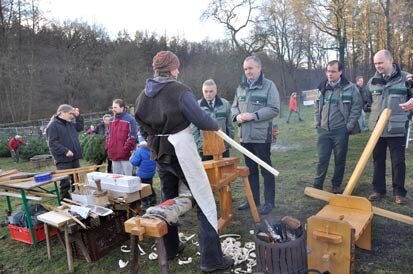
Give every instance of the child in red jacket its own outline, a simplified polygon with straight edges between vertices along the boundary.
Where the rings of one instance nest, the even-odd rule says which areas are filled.
[[[296,112],[298,116],[300,122],[304,120],[301,118],[298,101],[297,100],[297,96],[296,92],[293,92],[290,97],[289,106],[289,112],[288,117],[286,123],[289,123],[291,115],[292,112]]]

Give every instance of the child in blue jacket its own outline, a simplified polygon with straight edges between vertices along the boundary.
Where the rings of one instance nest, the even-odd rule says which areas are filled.
[[[142,183],[151,184],[152,193],[150,196],[146,197],[141,200],[141,207],[145,208],[156,205],[156,201],[157,199],[156,194],[153,188],[153,178],[155,174],[156,170],[156,161],[150,159],[151,152],[147,145],[146,141],[141,137],[139,137],[139,142],[138,147],[135,152],[130,159],[130,163],[134,166],[138,167],[137,171],[136,176],[140,177]]]

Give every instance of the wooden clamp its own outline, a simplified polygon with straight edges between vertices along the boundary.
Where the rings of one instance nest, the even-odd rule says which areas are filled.
[[[144,218],[137,216],[129,219],[124,223],[126,232],[139,237],[140,240],[143,240],[143,236],[146,235],[151,237],[160,238],[167,234],[168,231],[166,222],[160,219],[154,219]]]

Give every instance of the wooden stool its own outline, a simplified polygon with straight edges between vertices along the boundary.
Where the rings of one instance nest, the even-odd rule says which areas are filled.
[[[371,250],[371,222],[373,217],[373,213],[371,204],[366,198],[353,196],[339,195],[331,198],[328,205],[324,207],[314,216],[308,218],[307,242],[307,246],[309,250],[308,259],[308,265],[310,269],[317,269],[322,272],[327,271],[333,274],[338,273],[355,273],[355,249],[354,244],[363,249]]]
[[[131,273],[139,273],[138,256],[137,248],[138,244],[137,235],[139,238],[139,240],[143,240],[144,235],[155,238],[156,246],[158,255],[158,259],[161,271],[159,272],[162,274],[169,274],[168,260],[167,259],[165,246],[162,237],[168,233],[167,225],[164,220],[158,219],[150,219],[139,217],[139,216],[128,219],[125,223],[125,231],[131,234],[130,238],[131,260]]]
[[[245,191],[254,222],[259,222],[260,220],[254,199],[251,190],[248,178],[249,170],[247,167],[238,167],[240,159],[237,157],[222,158],[222,154],[225,150],[224,141],[212,131],[203,131],[203,154],[206,155],[213,156],[213,160],[206,161],[202,162],[205,169],[213,192],[218,192],[220,200],[220,217],[218,221],[218,229],[220,233],[228,226],[232,218],[233,214],[232,198],[230,184],[234,182],[238,177],[242,177]]]

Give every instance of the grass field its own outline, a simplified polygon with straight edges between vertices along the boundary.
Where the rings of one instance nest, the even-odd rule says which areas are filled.
[[[289,214],[305,223],[307,218],[317,213],[326,202],[313,199],[304,195],[304,188],[312,185],[313,178],[317,161],[316,144],[316,134],[313,128],[313,107],[303,107],[302,112],[304,122],[299,122],[294,115],[289,124],[285,123],[286,112],[277,122],[280,129],[280,134],[272,153],[273,165],[280,173],[276,180],[276,206],[272,213],[272,217],[281,217]],[[375,216],[373,220],[372,231],[372,252],[356,248],[356,273],[413,273],[413,253],[411,249],[413,241],[413,228],[409,225],[381,217]],[[44,242],[40,243],[37,249],[22,243],[10,240],[7,227],[0,227],[0,235],[6,235],[6,239],[0,240],[0,273],[67,273],[66,255],[57,239],[53,239],[53,259],[48,261]],[[81,260],[74,260],[75,273],[128,273],[130,268],[120,269],[118,265],[118,259],[128,260],[127,254],[121,252],[118,248],[111,251],[108,255],[96,262],[89,264]],[[239,211],[235,210],[232,224],[224,232],[240,234],[242,243],[254,240],[254,236],[248,232],[256,227],[248,211]],[[350,142],[343,188],[350,177],[369,137],[367,131],[350,138]],[[175,260],[170,263],[170,273],[199,273],[199,257],[195,255],[197,248],[189,242],[180,258],[193,257],[193,263],[181,266]],[[367,197],[371,192],[372,162],[370,160],[353,194],[358,196]],[[375,206],[412,216],[412,201],[408,199],[407,204],[401,206],[394,203],[392,195],[388,195],[384,200],[374,203]],[[181,218],[181,231],[187,236],[197,232],[197,225],[195,209]],[[413,146],[407,150],[406,157],[407,170],[406,179],[406,186],[409,198],[413,192],[413,156]],[[158,262],[148,260],[148,255],[140,257],[140,273],[159,273]],[[241,181],[232,184],[233,199],[235,208],[246,200]],[[4,170],[16,167],[9,159],[0,159],[0,168]],[[332,159],[324,188],[329,191],[331,189]],[[391,174],[390,161],[387,165],[387,181],[388,193],[391,193]],[[153,243],[152,239],[145,239],[142,244],[143,250],[148,251]],[[28,163],[20,163],[17,168],[26,171],[31,171]],[[5,197],[0,197],[0,206],[2,210],[7,208]],[[231,151],[232,155],[242,157],[237,151]],[[18,204],[19,200],[13,199],[14,206]]]

